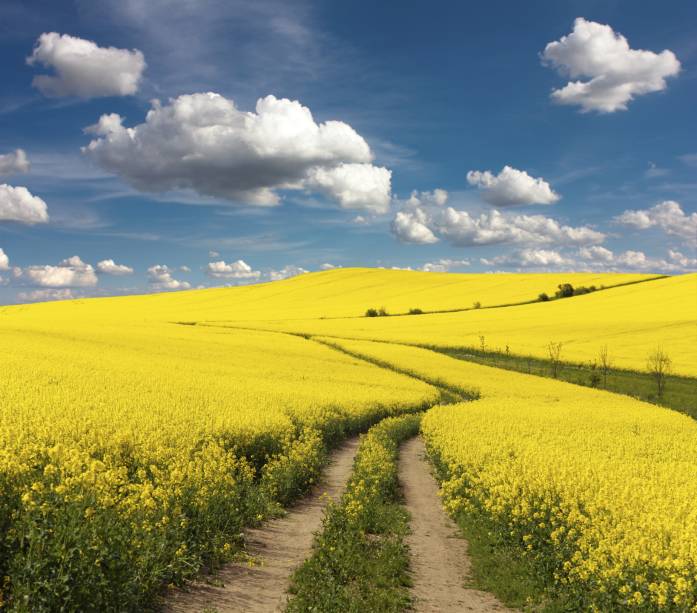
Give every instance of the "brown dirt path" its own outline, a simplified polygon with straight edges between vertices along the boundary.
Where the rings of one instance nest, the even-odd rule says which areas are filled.
[[[351,472],[354,458],[358,445],[358,438],[347,442],[334,453],[321,481],[311,494],[291,509],[284,517],[267,522],[259,528],[246,531],[247,552],[259,563],[251,567],[245,563],[232,563],[226,566],[216,575],[214,584],[196,582],[190,585],[188,591],[177,591],[163,610],[174,613],[230,612],[267,613],[282,611],[287,601],[287,591],[290,575],[311,553],[314,535],[320,528],[327,497],[338,498],[343,492]]]
[[[406,540],[409,547],[413,584],[412,593],[415,599],[415,610],[419,613],[444,613],[468,611],[509,611],[490,593],[464,587],[470,568],[467,542],[460,537],[457,526],[447,515],[441,505],[437,485],[425,456],[425,447],[420,436],[403,443],[400,454],[399,474],[407,508],[411,516],[411,533]]]

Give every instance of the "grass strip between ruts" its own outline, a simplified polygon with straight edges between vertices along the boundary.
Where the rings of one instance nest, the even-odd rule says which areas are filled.
[[[291,591],[293,595],[287,606],[287,612],[315,611],[332,612],[403,611],[410,605],[408,565],[408,552],[404,539],[408,531],[408,513],[401,504],[398,477],[399,444],[419,432],[420,414],[387,418],[369,430],[362,440],[355,460],[353,472],[345,493],[339,501],[328,506],[323,523],[323,529],[316,539],[313,555],[292,575]]]

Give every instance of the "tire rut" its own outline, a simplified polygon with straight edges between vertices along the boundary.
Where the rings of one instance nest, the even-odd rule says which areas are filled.
[[[321,527],[323,512],[329,497],[335,500],[342,495],[351,472],[358,445],[358,437],[348,441],[334,452],[331,461],[318,485],[311,494],[292,507],[285,516],[267,522],[260,527],[245,531],[246,551],[255,561],[253,567],[244,562],[230,563],[214,576],[216,585],[197,581],[189,585],[187,591],[178,590],[163,609],[170,613],[201,613],[205,611],[220,613],[267,613],[283,611],[287,600],[287,591],[291,574],[311,553],[315,534]]]
[[[461,538],[457,526],[442,508],[438,494],[438,487],[425,458],[425,446],[420,436],[403,443],[401,449],[399,467],[399,475],[407,509],[411,516],[411,534],[406,538],[409,549],[413,584],[412,592],[415,602],[414,610],[418,613],[446,613],[468,611],[512,611],[503,605],[490,593],[464,587],[470,572],[470,565],[467,542]]]

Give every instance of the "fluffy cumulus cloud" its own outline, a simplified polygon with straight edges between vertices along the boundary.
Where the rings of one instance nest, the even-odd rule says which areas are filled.
[[[484,245],[502,243],[572,244],[590,244],[603,242],[605,235],[586,226],[576,227],[561,224],[555,219],[539,215],[506,215],[496,210],[473,217],[467,212],[448,208],[434,220],[437,231],[456,246]]]
[[[25,187],[0,184],[0,221],[16,221],[27,224],[44,223],[48,221],[48,212],[46,202],[39,197],[34,195]]]
[[[445,258],[432,262],[425,263],[421,268],[422,271],[429,272],[447,272],[454,268],[470,267],[470,261],[466,259],[449,259]]]
[[[643,251],[629,250],[618,253],[601,247],[580,248],[578,255],[580,259],[577,268],[606,271],[625,271],[673,273],[687,272],[697,270],[697,258],[687,256],[677,250],[669,249],[666,258],[649,257]]]
[[[443,206],[447,203],[449,196],[448,192],[445,189],[437,188],[432,191],[413,191],[408,199],[403,202],[408,207],[431,206]]]
[[[490,258],[480,258],[481,263],[488,266],[496,266],[520,268],[534,268],[547,269],[568,266],[573,266],[573,261],[555,250],[528,248],[509,254],[504,254]]]
[[[238,109],[233,101],[213,92],[179,96],[164,105],[155,100],[144,122],[133,127],[124,127],[122,118],[116,114],[103,115],[88,131],[97,136],[82,150],[103,168],[119,175],[139,190],[150,192],[190,189],[201,195],[235,202],[261,206],[272,206],[280,203],[279,190],[313,190],[328,194],[343,207],[385,212],[391,197],[390,170],[371,165],[372,153],[366,141],[348,124],[338,121],[316,122],[308,108],[295,101],[268,96],[257,101],[255,112],[245,112]]]
[[[26,292],[18,292],[17,296],[18,302],[39,302],[72,299],[76,297],[71,289],[39,289]]]
[[[227,263],[222,260],[208,263],[205,269],[205,273],[210,277],[218,279],[257,279],[261,276],[261,272],[257,270],[253,270],[251,266],[241,259],[231,263]]]
[[[620,215],[615,217],[615,221],[622,225],[636,229],[643,230],[651,228],[657,228],[672,236],[676,236],[682,239],[690,245],[697,245],[697,212],[685,213],[679,203],[674,201],[664,201],[648,209],[626,210]]]
[[[551,271],[567,270],[580,271],[610,272],[675,273],[689,272],[697,269],[697,259],[685,255],[678,251],[669,250],[666,258],[648,256],[643,251],[629,250],[616,253],[609,249],[598,245],[592,245],[573,250],[568,249],[564,250],[533,248],[528,248],[487,258],[481,258],[480,262],[487,266],[495,266],[500,269]]]
[[[544,204],[552,204],[558,201],[560,196],[552,190],[550,184],[543,179],[531,177],[527,172],[516,169],[506,165],[497,176],[488,171],[469,171],[466,176],[470,185],[477,186],[482,192],[483,199],[490,204],[500,207],[519,205]]]
[[[106,259],[97,263],[96,268],[98,272],[109,275],[118,276],[122,276],[129,275],[134,273],[134,269],[125,265],[115,263],[113,259]]]
[[[397,212],[392,222],[391,227],[392,232],[400,241],[405,243],[426,244],[432,244],[439,240],[428,225],[430,220],[427,212],[423,209],[417,207],[411,210],[405,210]]]
[[[57,265],[38,265],[13,269],[13,277],[17,283],[41,287],[54,288],[85,287],[92,287],[97,285],[98,280],[93,267],[89,264],[83,262],[79,256],[73,256],[62,261]]]
[[[188,282],[175,279],[172,275],[172,271],[167,265],[155,265],[147,268],[148,283],[151,289],[156,290],[173,290],[188,289],[192,286]]]
[[[100,47],[92,41],[54,32],[42,34],[38,39],[32,54],[26,61],[31,65],[39,64],[55,71],[54,75],[38,75],[33,80],[33,85],[45,95],[51,97],[75,96],[82,98],[91,98],[109,96],[123,96],[135,94],[146,65],[143,54],[137,50],[120,49],[112,47]]]
[[[271,281],[276,281],[307,273],[310,271],[300,267],[293,265],[288,265],[279,270],[273,270],[269,271],[268,276]]]
[[[21,149],[16,149],[15,151],[5,154],[0,154],[0,175],[6,175],[20,173],[27,173],[30,169],[30,164],[25,151]]]
[[[0,271],[10,270],[9,269],[9,258],[2,248],[0,248]]]
[[[610,26],[578,18],[574,24],[573,32],[556,41],[547,44],[542,54],[542,60],[545,65],[555,68],[563,75],[573,79],[587,79],[570,81],[563,88],[552,91],[552,99],[559,104],[580,106],[583,112],[596,111],[602,113],[609,113],[626,109],[629,102],[637,96],[666,89],[666,78],[676,76],[680,70],[680,62],[672,51],[667,50],[657,53],[651,51],[631,48],[626,38],[613,30]]]
[[[366,163],[345,163],[333,168],[316,167],[310,170],[305,184],[306,188],[322,192],[338,202],[342,208],[349,209],[365,210],[375,213],[384,213],[388,211],[391,199],[391,171],[383,167],[379,167]]]

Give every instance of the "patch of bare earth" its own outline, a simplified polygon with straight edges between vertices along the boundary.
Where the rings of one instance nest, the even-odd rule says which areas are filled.
[[[251,566],[244,562],[228,564],[208,582],[197,581],[189,585],[187,591],[178,590],[166,605],[164,610],[173,613],[213,611],[217,613],[233,612],[264,613],[283,611],[286,603],[290,575],[311,553],[314,535],[320,528],[327,497],[337,499],[343,492],[351,472],[354,458],[358,444],[358,438],[347,442],[334,453],[321,481],[311,494],[291,509],[284,517],[270,521],[258,528],[248,530],[245,534],[247,552],[256,563]]]
[[[509,611],[492,594],[465,587],[470,571],[467,542],[460,537],[457,526],[442,508],[438,494],[438,487],[425,456],[425,447],[420,436],[405,442],[401,449],[399,468],[400,483],[403,489],[406,507],[411,515],[411,534],[406,538],[410,551],[410,561],[413,583],[412,593],[415,600],[415,611],[422,613],[444,613],[468,611]]]

